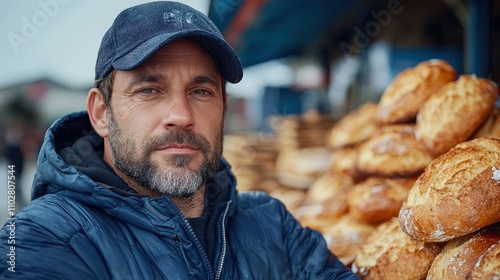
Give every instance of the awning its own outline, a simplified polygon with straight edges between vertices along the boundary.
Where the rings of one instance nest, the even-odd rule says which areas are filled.
[[[357,1],[333,0],[212,0],[209,11],[209,16],[223,33],[229,43],[233,46],[240,57],[245,67],[267,61],[301,54],[309,44],[327,31],[337,21],[341,18],[350,7],[354,6]]]

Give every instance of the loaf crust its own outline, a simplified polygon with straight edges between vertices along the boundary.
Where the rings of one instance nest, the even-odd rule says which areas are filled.
[[[327,144],[329,148],[334,149],[356,145],[366,140],[374,133],[378,130],[378,126],[375,121],[375,116],[378,104],[369,102],[361,105],[339,120],[329,131],[327,137]]]
[[[378,106],[376,118],[378,123],[383,125],[406,122],[414,119],[423,104],[430,96],[447,83],[456,79],[457,74],[453,67],[445,61],[436,59],[425,61],[412,68],[407,69],[398,74],[387,88],[382,95]]]
[[[500,108],[495,106],[487,119],[478,129],[474,134],[473,138],[487,137],[494,138],[500,138]]]
[[[442,249],[441,244],[435,243],[424,243],[413,240],[399,229],[397,218],[392,219],[378,226],[368,238],[362,246],[352,266],[352,270],[363,279],[379,279],[390,280],[413,279],[425,279],[428,271],[435,257]]]
[[[433,160],[433,156],[416,140],[415,135],[414,125],[396,125],[386,127],[367,141],[360,145],[358,153],[357,167],[361,172],[375,176],[384,176],[388,177],[393,176],[402,177],[406,177],[421,173],[429,163]]]
[[[498,95],[498,86],[492,81],[487,79],[479,78],[473,75],[461,75],[458,80],[447,84],[434,94],[427,100],[418,114],[416,121],[417,128],[416,135],[417,140],[423,143],[430,153],[435,157],[444,153],[457,144],[462,142],[468,140],[479,127],[488,117],[493,108]]]
[[[355,185],[351,177],[343,173],[337,172],[329,172],[318,177],[312,184],[306,192],[306,204],[320,204],[335,195],[340,190],[345,187]]]
[[[398,216],[399,211],[403,203],[407,198],[409,192],[417,177],[409,178],[397,178],[371,177],[359,183],[352,187],[347,196],[347,202],[350,214],[355,218],[363,222],[374,224],[378,224]]]
[[[474,266],[472,270],[470,279],[474,280],[493,279],[500,279],[500,242],[497,243],[488,248],[488,249],[479,259]]]
[[[339,172],[347,175],[351,177],[355,182],[359,182],[365,179],[366,175],[358,169],[356,163],[358,156],[358,152],[359,146],[354,146],[352,147],[347,147],[338,149],[334,151],[333,156],[331,167],[332,172]]]
[[[500,220],[500,171],[496,169],[500,167],[500,140],[492,138],[479,138],[456,145],[448,152],[435,159],[418,178],[410,192],[399,213],[399,224],[403,231],[416,240],[428,242],[442,242],[466,235]]]
[[[328,247],[342,263],[346,265],[351,264],[354,260],[359,252],[360,248],[365,241],[375,228],[375,226],[373,225],[362,223],[348,215],[345,215],[322,230],[322,233],[327,243]]]
[[[428,273],[427,280],[458,279],[470,279],[472,272],[481,256],[485,254],[489,248],[500,242],[500,229],[497,225],[493,227],[483,228],[477,232],[451,240],[444,247],[441,253],[434,260]],[[493,278],[478,278],[481,279],[495,279]]]

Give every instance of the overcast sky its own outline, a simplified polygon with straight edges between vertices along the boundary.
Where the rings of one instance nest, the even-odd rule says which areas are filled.
[[[128,7],[150,1],[130,0],[84,0],[26,0],[20,1],[0,0],[0,89],[13,85],[42,78],[50,78],[57,82],[73,87],[85,88],[93,84],[95,62],[101,39],[119,12]],[[185,3],[206,14],[208,13],[209,0],[181,0]]]

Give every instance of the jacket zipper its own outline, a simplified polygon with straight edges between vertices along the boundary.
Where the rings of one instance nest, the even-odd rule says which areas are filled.
[[[213,275],[214,273],[206,252],[204,250],[189,222],[176,206],[174,205],[172,201],[168,200],[168,202],[174,210],[178,216],[182,217],[182,220],[186,227],[187,227],[188,233],[194,241],[195,245],[201,253],[203,261],[206,266],[208,275]],[[177,234],[174,234],[173,239],[178,247],[179,247],[183,256],[184,261],[189,270],[191,275],[193,273],[192,269],[185,255],[184,249],[181,243],[182,242]],[[152,205],[146,204],[146,207],[153,212],[158,216],[164,220],[168,218],[157,211]]]
[[[226,230],[226,222],[225,224],[227,214],[228,212],[231,201],[228,201],[227,204],[225,211],[222,218],[221,228],[222,240],[222,249],[219,266],[217,270],[216,276],[215,279],[218,280],[220,279],[225,259],[227,247]]]

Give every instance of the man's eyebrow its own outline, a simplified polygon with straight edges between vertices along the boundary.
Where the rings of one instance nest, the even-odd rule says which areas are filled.
[[[196,76],[193,81],[194,83],[199,84],[207,84],[211,85],[215,87],[220,87],[220,83],[217,79],[207,76]]]
[[[146,82],[159,82],[165,80],[165,78],[163,75],[159,74],[146,74],[142,75],[138,75],[131,78],[129,84],[132,84],[130,85]]]

